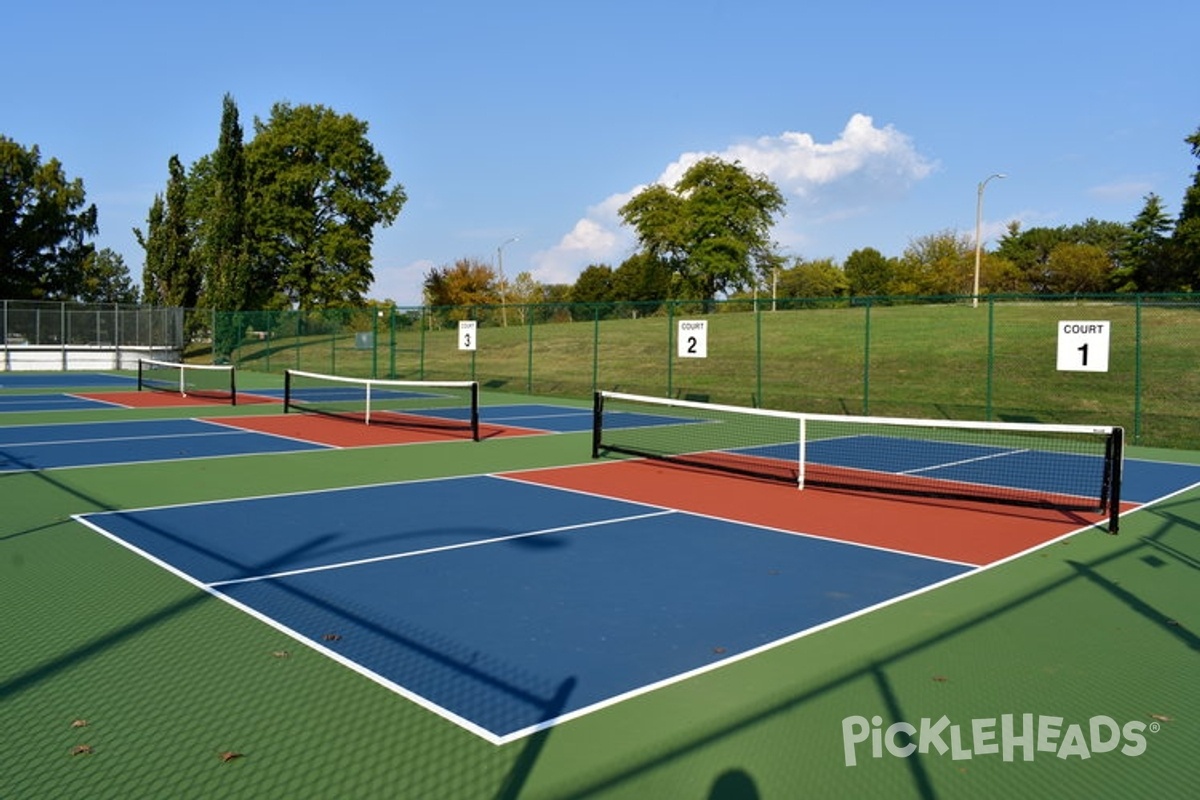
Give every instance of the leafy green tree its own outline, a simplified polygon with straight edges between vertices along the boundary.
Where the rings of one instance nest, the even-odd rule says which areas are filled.
[[[508,285],[506,289],[506,298],[509,305],[513,306],[520,324],[527,324],[529,317],[529,306],[543,301],[544,287],[534,279],[530,271],[520,271]]]
[[[720,293],[754,284],[756,274],[765,274],[777,264],[769,234],[777,215],[782,213],[786,202],[776,186],[764,176],[752,176],[738,163],[729,163],[710,156],[691,166],[671,189],[657,184],[641,191],[619,210],[623,221],[634,228],[645,254],[667,263],[676,281],[672,296],[709,301]]]
[[[832,259],[823,259],[808,261],[797,259],[793,267],[782,271],[779,275],[776,291],[779,297],[794,298],[819,298],[842,297],[848,295],[850,284],[843,270],[836,265]]]
[[[970,294],[973,282],[973,244],[966,235],[947,230],[911,240],[898,262],[891,293],[903,295],[941,296]]]
[[[1049,283],[1046,288],[1052,294],[1077,294],[1100,293],[1107,290],[1112,271],[1112,262],[1108,255],[1098,244],[1063,243],[1056,246],[1051,252],[1048,264]]]
[[[610,315],[615,294],[614,271],[610,266],[602,264],[593,264],[583,270],[571,288],[570,302],[580,304],[585,303],[594,305],[593,312],[604,318]]]
[[[634,254],[624,261],[613,273],[613,296],[615,300],[623,302],[634,302],[642,304],[655,303],[654,308],[639,306],[640,313],[653,313],[659,303],[670,296],[671,272],[669,266],[662,260],[643,252]]]
[[[1039,293],[1054,293],[1059,288],[1072,283],[1073,277],[1053,275],[1052,254],[1059,245],[1089,245],[1099,248],[1108,260],[1107,284],[1111,284],[1117,275],[1122,251],[1128,237],[1128,226],[1118,223],[1089,219],[1079,224],[1054,228],[1032,228],[1022,231],[1017,223],[1012,223],[1000,241],[996,254],[1009,262],[1021,276],[1021,281],[1028,291]]]
[[[256,252],[290,302],[305,308],[361,303],[372,281],[371,254],[374,227],[391,225],[407,199],[401,185],[389,186],[391,171],[367,138],[367,124],[349,115],[340,115],[323,106],[275,104],[268,121],[255,121],[256,135],[245,150],[250,190],[248,201],[254,234]]]
[[[853,251],[846,259],[843,269],[849,288],[850,294],[856,296],[878,296],[887,294],[894,274],[894,262],[874,248],[867,247]]]
[[[84,265],[95,249],[86,239],[98,233],[96,205],[87,205],[83,183],[80,179],[69,180],[57,158],[42,163],[40,151],[36,145],[28,149],[6,137],[0,135],[0,266],[0,297],[15,299],[66,299],[78,295],[82,288]]]
[[[111,303],[134,304],[138,303],[138,292],[122,256],[110,248],[104,248],[90,254],[83,264],[81,286],[76,298],[82,301],[92,303]]]
[[[143,300],[158,305],[192,308],[196,306],[201,290],[202,274],[194,254],[194,237],[192,220],[188,208],[189,184],[183,166],[177,155],[172,155],[168,163],[169,177],[165,200],[160,196],[156,196],[148,215],[146,233],[136,228],[134,233],[146,254],[143,272]]]

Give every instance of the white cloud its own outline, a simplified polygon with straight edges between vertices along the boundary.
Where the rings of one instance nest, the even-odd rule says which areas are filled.
[[[795,246],[806,241],[791,201],[801,201],[801,220],[811,225],[863,214],[877,203],[902,195],[910,186],[930,175],[938,165],[917,152],[910,138],[892,126],[876,127],[871,116],[854,114],[834,141],[820,144],[807,132],[787,132],[735,144],[720,152],[691,152],[683,154],[663,170],[656,183],[673,186],[693,164],[708,156],[739,162],[750,174],[762,174],[776,184],[789,201],[790,222],[775,231],[784,246]],[[594,263],[607,263],[615,267],[632,251],[635,241],[631,231],[621,225],[618,209],[645,186],[640,186],[611,196],[591,208],[553,248],[534,254],[534,278],[545,283],[571,283],[582,268]]]

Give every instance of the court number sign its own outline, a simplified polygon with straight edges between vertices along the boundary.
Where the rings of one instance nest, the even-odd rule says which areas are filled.
[[[707,320],[693,321],[682,320],[678,322],[677,353],[679,358],[707,358]]]
[[[461,320],[458,324],[458,349],[465,351],[475,351],[477,344],[477,322],[473,320]]]
[[[1057,370],[1064,371],[1107,372],[1108,368],[1111,325],[1109,321],[1059,321],[1058,329]]]

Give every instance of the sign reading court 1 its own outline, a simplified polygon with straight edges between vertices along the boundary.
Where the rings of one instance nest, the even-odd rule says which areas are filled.
[[[678,322],[677,353],[679,358],[707,358],[707,321],[703,320],[694,321],[682,320]]]
[[[1108,372],[1111,325],[1109,321],[1059,321],[1058,327],[1057,370],[1063,371]]]
[[[477,348],[477,322],[474,320],[460,320],[458,324],[458,349],[465,351],[475,351]]]

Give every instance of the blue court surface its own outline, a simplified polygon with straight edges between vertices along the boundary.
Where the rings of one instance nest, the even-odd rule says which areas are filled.
[[[0,426],[0,473],[44,469],[221,456],[327,449],[324,445],[244,430],[216,423],[192,419],[167,419],[13,426]]]
[[[11,412],[33,412],[65,410],[83,410],[124,407],[119,404],[111,403],[95,399],[60,393],[55,394],[37,393],[26,394],[0,395],[0,413]]]
[[[317,649],[490,741],[501,743],[792,639],[833,622],[968,573],[970,565],[820,539],[631,502],[545,487],[498,476],[476,476],[82,516],[82,522]]]
[[[136,374],[129,376],[105,373],[69,372],[42,373],[37,372],[0,372],[0,389],[10,390],[17,389],[51,389],[93,387],[118,388],[128,388],[137,386]]]

